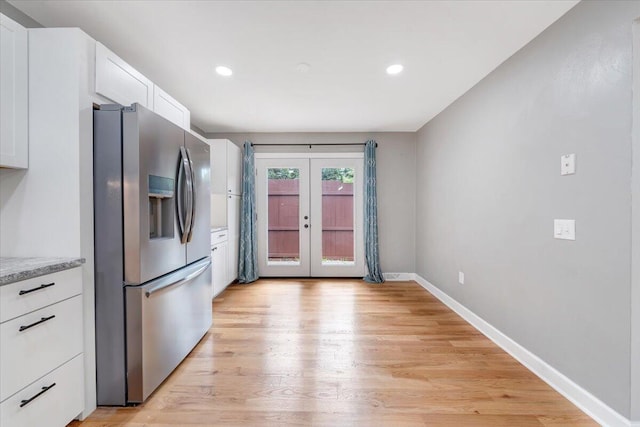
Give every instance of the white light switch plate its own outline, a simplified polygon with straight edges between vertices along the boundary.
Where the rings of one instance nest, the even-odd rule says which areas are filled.
[[[569,219],[554,219],[554,238],[558,239],[569,240],[575,240],[575,220]]]
[[[575,154],[568,154],[566,155],[561,156],[561,175],[565,176],[563,175],[575,174],[576,167],[575,162]]]
[[[464,274],[463,272],[459,272],[459,282],[460,284],[464,284]]]

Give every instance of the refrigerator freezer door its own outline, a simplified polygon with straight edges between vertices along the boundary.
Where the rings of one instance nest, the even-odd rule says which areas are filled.
[[[141,286],[125,288],[127,315],[126,327],[127,331],[127,373],[128,403],[138,403],[144,401],[171,373],[206,333],[212,323],[211,288],[212,275],[210,258],[206,258],[180,270]]]
[[[185,147],[190,158],[194,179],[194,193],[193,202],[194,208],[190,233],[190,239],[187,244],[187,264],[191,263],[202,258],[210,255],[210,147],[205,143],[188,133],[185,133]]]
[[[125,283],[129,285],[141,284],[182,267],[186,264],[185,246],[181,242],[180,230],[178,226],[177,203],[178,194],[176,182],[178,177],[178,167],[180,156],[180,150],[184,143],[184,131],[172,123],[135,103],[134,107],[125,109],[123,113],[123,196]]]

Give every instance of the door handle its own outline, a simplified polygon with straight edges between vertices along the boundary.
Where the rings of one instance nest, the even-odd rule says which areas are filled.
[[[183,188],[184,184],[185,174],[185,160],[182,155],[182,149],[180,153],[180,158],[178,171],[177,184],[177,208],[179,227],[180,235],[180,239],[183,244],[184,242],[185,228],[185,224],[184,199]]]
[[[36,394],[30,398],[28,399],[21,400],[19,407],[23,407],[27,405],[48,391],[56,385],[56,383],[52,383],[50,386],[46,386],[41,388],[41,391]]]
[[[45,317],[41,317],[41,319],[40,320],[25,326],[20,326],[19,328],[19,332],[25,331],[26,330],[43,323],[48,321],[56,317],[55,315],[50,315],[52,316]]]
[[[304,224],[304,228],[309,228],[309,225],[308,224]]]
[[[307,220],[308,220],[309,217],[308,216],[304,216],[304,219]]]
[[[194,168],[190,150],[187,147],[185,150],[186,152],[189,166],[189,170],[191,178],[191,192],[192,196],[190,209],[191,213],[187,242],[191,242],[195,222],[196,206],[196,181]]]
[[[187,243],[191,230],[192,223],[193,193],[193,177],[190,165],[190,160],[184,147],[180,147],[180,165],[178,173],[178,213],[181,236],[181,243]],[[186,192],[183,192],[183,186],[186,186]]]
[[[18,294],[19,296],[23,295],[40,290],[50,287],[55,285],[55,282],[51,282],[53,283],[43,284],[37,287],[26,290],[20,290]]]
[[[163,283],[153,286],[146,290],[145,295],[147,298],[155,293],[167,288],[181,285],[187,283],[191,281],[201,274],[208,268],[212,261],[207,261],[204,265],[199,268],[185,277],[168,283]]]

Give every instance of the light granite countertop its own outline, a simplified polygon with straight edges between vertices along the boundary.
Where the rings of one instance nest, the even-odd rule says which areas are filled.
[[[85,258],[59,257],[0,257],[0,286],[24,280],[81,266],[85,262]]]

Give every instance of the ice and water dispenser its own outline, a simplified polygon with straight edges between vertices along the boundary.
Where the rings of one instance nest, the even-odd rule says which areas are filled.
[[[149,214],[149,235],[150,239],[167,238],[173,238],[174,234],[175,213],[174,196],[174,179],[153,175],[149,175],[148,180]]]

